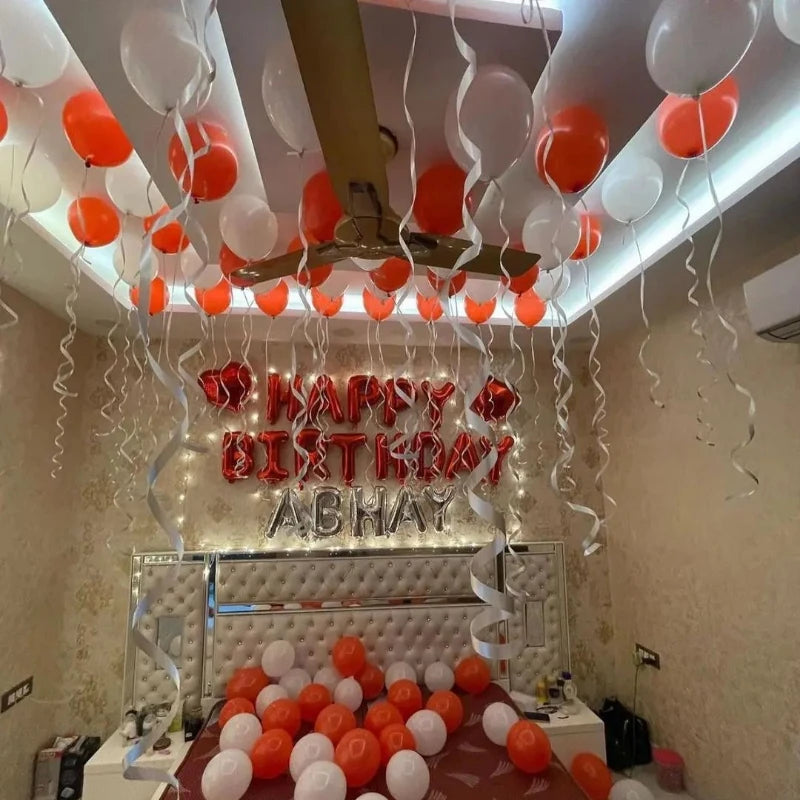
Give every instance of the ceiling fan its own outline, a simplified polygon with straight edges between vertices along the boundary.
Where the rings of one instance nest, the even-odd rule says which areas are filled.
[[[388,183],[359,10],[357,0],[281,0],[329,176],[344,213],[335,227],[334,240],[308,245],[308,268],[352,258],[383,260],[390,257],[405,257],[400,244],[400,218],[390,207]],[[417,264],[441,268],[452,268],[460,254],[472,244],[468,240],[403,230],[402,235]],[[302,251],[293,252],[247,264],[234,273],[237,281],[250,285],[297,273]],[[500,247],[484,244],[478,256],[466,265],[467,271],[495,276],[501,276]],[[503,265],[512,277],[520,275],[537,263],[538,255],[511,249],[503,255]]]

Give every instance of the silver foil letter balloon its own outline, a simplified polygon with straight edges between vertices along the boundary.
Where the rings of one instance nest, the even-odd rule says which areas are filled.
[[[351,535],[358,538],[364,538],[366,524],[371,524],[373,536],[385,536],[386,496],[384,487],[375,487],[370,500],[365,500],[363,487],[352,487],[351,492],[350,505]]]
[[[315,536],[322,537],[333,536],[341,532],[343,527],[342,498],[341,490],[336,487],[322,486],[314,489],[312,505],[313,529]]]
[[[308,510],[298,497],[294,489],[287,488],[281,494],[280,499],[268,521],[265,534],[267,538],[273,538],[280,528],[288,527],[301,538],[306,538],[309,534],[312,521]]]
[[[455,487],[451,485],[447,486],[440,490],[428,485],[423,488],[423,494],[430,505],[433,513],[433,526],[435,531],[439,532],[443,532],[446,526],[446,518],[447,510],[455,496]]]
[[[412,522],[415,524],[417,531],[421,533],[426,531],[427,527],[425,520],[416,497],[407,487],[401,487],[398,492],[391,510],[387,530],[389,534],[395,533],[403,522]]]

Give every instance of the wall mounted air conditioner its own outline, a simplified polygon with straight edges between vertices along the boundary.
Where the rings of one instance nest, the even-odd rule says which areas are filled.
[[[744,289],[746,304],[751,323],[756,333],[769,341],[778,342],[793,342],[800,343],[800,254],[744,283]]]

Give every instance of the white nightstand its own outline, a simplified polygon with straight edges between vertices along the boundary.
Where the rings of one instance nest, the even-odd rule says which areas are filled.
[[[568,716],[551,714],[551,723],[537,722],[548,734],[553,751],[568,770],[576,753],[592,752],[606,762],[604,726],[602,720],[578,699],[576,703],[577,710]],[[537,705],[535,697],[517,692],[512,692],[511,697],[523,711],[536,711]]]
[[[122,760],[131,747],[124,745],[120,734],[117,730],[101,747],[87,763],[84,769],[84,781],[83,796],[84,800],[148,800],[159,797],[165,786],[146,781],[132,781],[122,778]],[[145,754],[136,763],[140,765],[174,772],[185,757],[192,742],[184,742],[182,732],[170,734],[172,745],[167,751]]]

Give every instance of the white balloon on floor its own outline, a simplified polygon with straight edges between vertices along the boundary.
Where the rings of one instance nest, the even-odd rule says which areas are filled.
[[[28,162],[29,147],[17,145],[0,145],[0,203],[17,214],[42,212],[52,207],[58,200],[61,194],[61,180],[56,168],[42,152],[35,150]]]
[[[271,678],[280,678],[293,667],[295,659],[295,654],[294,647],[287,640],[277,640],[269,644],[264,651],[261,662],[263,671]]]
[[[311,683],[311,678],[308,672],[301,668],[296,667],[283,674],[279,682],[282,687],[285,688],[290,699],[295,700],[298,696],[304,687]]]
[[[386,670],[385,675],[385,686],[387,690],[394,683],[399,680],[406,679],[416,682],[417,676],[414,668],[405,662],[401,661],[392,663]]]
[[[333,693],[333,700],[354,712],[361,706],[363,699],[363,690],[361,686],[355,678],[349,677],[339,682]]]
[[[220,750],[239,750],[248,753],[252,750],[253,746],[262,733],[262,726],[260,721],[255,715],[248,713],[240,713],[230,718],[222,729],[219,740]]]
[[[623,779],[613,785],[609,796],[609,800],[655,800],[653,793],[648,788],[638,781],[630,779]]]
[[[488,704],[483,713],[482,720],[482,726],[485,734],[494,744],[505,746],[511,728],[520,718],[516,711],[508,704],[500,702]]]
[[[247,194],[237,194],[226,199],[220,211],[219,220],[220,233],[225,244],[237,255],[244,260],[251,261],[264,258],[270,254],[275,246],[278,236],[278,221],[276,216],[271,210],[265,200],[256,196]]]
[[[434,711],[423,709],[412,714],[406,722],[406,726],[411,732],[415,740],[417,753],[427,757],[439,753],[445,745],[447,738],[447,731],[444,721],[440,715]]]
[[[261,690],[257,696],[255,706],[257,715],[261,718],[268,706],[276,700],[288,698],[288,693],[285,688],[277,684],[270,684]]]
[[[345,774],[339,766],[335,763],[319,761],[311,764],[303,771],[296,784],[294,792],[294,800],[345,800],[347,789]]]
[[[225,750],[214,756],[206,766],[201,779],[201,791],[205,800],[240,800],[247,790],[252,780],[252,764],[248,754],[239,750]]]
[[[441,661],[431,663],[425,670],[424,675],[424,682],[430,692],[445,690],[450,690],[454,684],[454,673],[452,669]]]
[[[428,766],[423,758],[419,753],[409,750],[403,750],[394,754],[389,761],[386,768],[386,783],[393,800],[422,800],[427,794],[430,783],[430,774]]]
[[[338,684],[342,679],[342,677],[334,667],[326,666],[318,670],[314,675],[313,682],[325,686],[333,694]]]
[[[320,733],[314,732],[301,737],[294,746],[291,752],[289,764],[289,769],[292,779],[297,782],[304,770],[312,764],[319,762],[332,762],[334,757],[334,745],[328,737]]]

